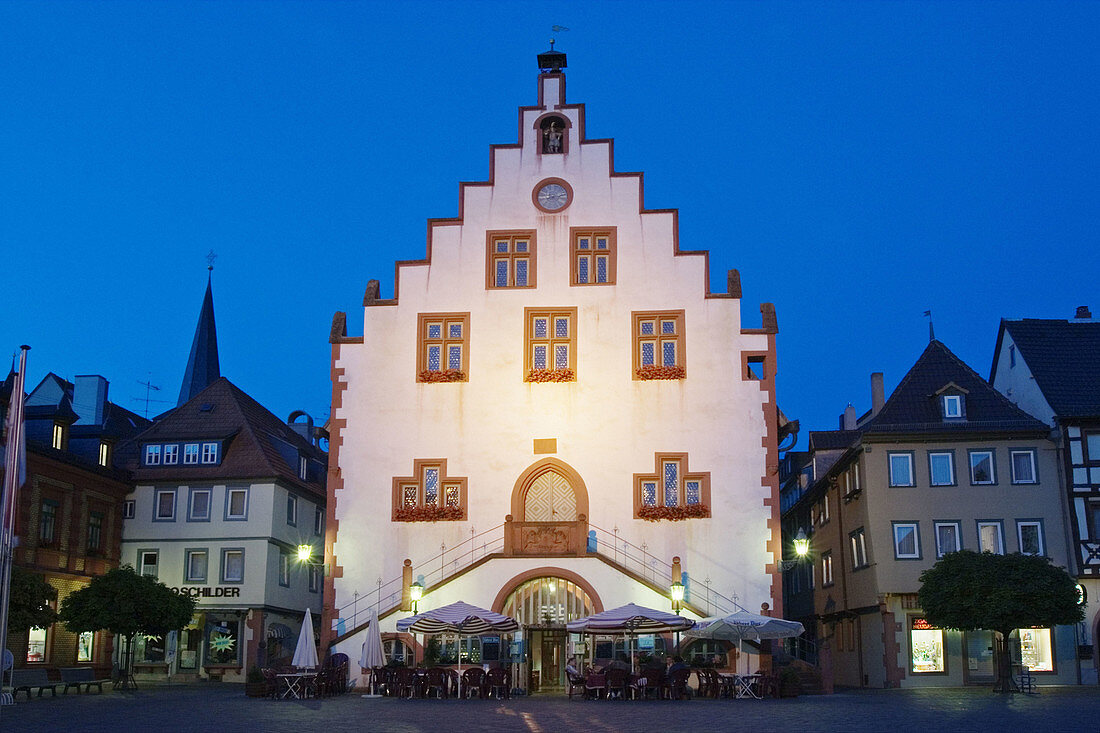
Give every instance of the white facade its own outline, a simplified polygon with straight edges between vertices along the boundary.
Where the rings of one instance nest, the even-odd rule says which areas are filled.
[[[403,590],[402,563],[407,557],[426,587],[419,611],[460,600],[489,608],[500,604],[522,579],[535,576],[582,578],[600,610],[631,602],[668,609],[669,565],[678,556],[686,577],[688,613],[732,611],[732,599],[754,611],[764,602],[782,610],[774,565],[779,545],[776,435],[774,317],[766,307],[764,329],[742,329],[739,292],[709,294],[707,253],[680,250],[675,210],[645,211],[639,174],[615,174],[611,141],[585,141],[583,107],[565,105],[563,74],[546,72],[539,77],[540,106],[520,108],[521,145],[493,147],[490,181],[460,186],[460,219],[431,221],[426,260],[399,264],[395,298],[367,303],[362,339],[334,332],[329,505],[332,524],[325,560],[337,567],[322,632],[353,659],[358,657],[363,608],[377,606],[383,631],[394,631]],[[709,517],[654,521],[640,519],[637,474],[661,474],[657,454],[679,454],[679,475],[708,474]],[[465,479],[463,521],[394,521],[401,477],[414,477],[414,461],[446,460],[446,477]],[[465,382],[418,382],[419,318],[425,314],[460,314],[466,325]],[[531,544],[539,526],[528,523],[509,540],[506,516],[519,523],[532,519],[527,492],[540,467],[552,469],[573,491],[564,500],[565,522],[589,538],[579,548]],[[636,379],[636,313],[681,313],[677,360],[684,378]],[[528,382],[535,311],[570,314],[572,382]],[[530,280],[536,287],[492,288],[496,273],[488,252],[500,232],[522,232],[531,241]],[[613,284],[575,284],[573,246],[583,230],[613,233]],[[550,113],[566,123],[564,153],[545,152],[541,125]],[[567,204],[553,212],[536,205],[537,193],[549,180],[567,189]],[[750,375],[747,360],[763,362],[757,378]],[[682,485],[678,504],[689,503]]]

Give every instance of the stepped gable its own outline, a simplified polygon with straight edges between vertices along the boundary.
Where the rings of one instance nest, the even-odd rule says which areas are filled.
[[[1002,320],[1002,331],[1007,330],[1051,409],[1060,417],[1091,417],[1100,415],[1100,322],[1084,322],[1055,319]],[[994,354],[1000,354],[1000,337]],[[991,375],[995,374],[997,366],[995,359]]]
[[[863,429],[864,434],[918,433],[949,433],[1007,431],[1046,434],[1048,427],[1013,404],[938,340],[933,340],[901,381],[881,410]],[[965,392],[965,419],[943,419],[937,398],[942,390],[952,385]]]
[[[220,377],[184,404],[162,415],[153,426],[119,449],[126,451],[125,462],[137,481],[198,480],[208,481],[277,479],[313,494],[324,497],[324,486],[321,480],[301,480],[298,475],[297,455],[303,454],[325,465],[326,454],[225,378]],[[221,463],[146,467],[140,463],[141,446],[148,443],[191,442],[204,439],[225,441]]]

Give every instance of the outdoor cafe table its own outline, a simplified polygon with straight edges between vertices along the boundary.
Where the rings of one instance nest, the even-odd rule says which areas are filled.
[[[762,699],[761,695],[757,691],[758,683],[763,680],[763,675],[757,674],[742,675],[723,673],[718,673],[723,685],[723,689],[727,689],[731,688],[737,699],[745,698]]]
[[[281,673],[276,675],[284,684],[279,695],[280,699],[301,699],[306,692],[303,686],[305,682],[317,677],[317,672],[300,671],[291,673]]]

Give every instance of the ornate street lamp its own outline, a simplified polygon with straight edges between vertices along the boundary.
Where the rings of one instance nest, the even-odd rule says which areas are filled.
[[[800,558],[804,557],[808,554],[809,550],[810,541],[805,534],[804,530],[800,528],[794,540],[794,548],[796,555]]]
[[[423,592],[423,585],[418,581],[414,581],[410,586],[409,590],[410,592],[410,599],[413,605],[413,610],[414,616],[417,612],[418,601],[422,598]]]
[[[309,562],[312,554],[312,549],[311,545],[304,544],[297,547],[297,559],[302,562]]]
[[[684,596],[685,587],[680,581],[674,581],[670,587],[670,595],[674,612],[679,614],[681,609]]]

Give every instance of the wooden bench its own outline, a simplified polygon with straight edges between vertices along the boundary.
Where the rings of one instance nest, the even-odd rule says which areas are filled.
[[[55,697],[58,684],[49,680],[47,670],[43,668],[23,668],[11,670],[11,685],[14,698],[20,690],[26,691],[28,701],[31,696],[31,689],[38,688],[38,697],[42,696],[42,691],[48,688]]]
[[[82,685],[85,692],[90,692],[90,687],[94,685],[98,687],[98,691],[102,693],[104,684],[112,681],[111,678],[96,679],[94,669],[90,667],[80,667],[76,668],[60,668],[61,681],[64,685],[64,692],[67,694],[69,687],[75,687],[80,694]]]

